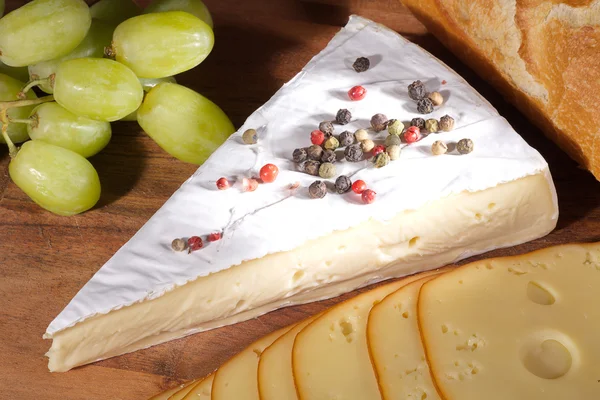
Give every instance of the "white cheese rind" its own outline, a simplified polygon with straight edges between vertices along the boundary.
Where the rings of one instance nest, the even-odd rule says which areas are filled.
[[[65,371],[76,366],[140,349],[180,337],[249,319],[281,307],[330,298],[372,283],[442,266],[463,258],[496,248],[514,245],[545,235],[555,227],[553,190],[546,174],[537,174],[479,192],[467,192],[430,203],[415,211],[401,212],[389,222],[371,221],[308,243],[292,251],[273,254],[196,280],[173,290],[160,297],[116,310],[108,314],[94,317],[56,334],[48,354],[50,371]]]

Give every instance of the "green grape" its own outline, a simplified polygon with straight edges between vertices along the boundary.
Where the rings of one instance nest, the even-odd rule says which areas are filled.
[[[214,37],[212,29],[204,22],[198,18],[188,13],[179,11],[146,14],[132,18],[120,24],[114,32],[113,39],[112,53],[118,61],[130,67],[141,78],[158,78],[175,75],[188,70],[199,64],[208,56],[214,44]]]
[[[144,13],[153,13],[171,11],[184,11],[194,15],[202,20],[212,28],[213,26],[213,21],[210,12],[204,3],[200,0],[154,0],[144,9]]]
[[[56,214],[67,216],[83,212],[93,207],[99,199],[101,190],[98,174],[90,162],[80,155],[70,150],[41,141],[34,140],[26,142],[9,164],[9,174],[14,183],[29,196],[32,200],[45,209]]]
[[[127,67],[113,60],[97,58],[79,58],[81,59],[68,60],[60,64],[57,69],[54,82],[54,98],[62,106],[73,113],[93,119],[107,121],[116,121],[128,115],[139,107],[143,98],[143,92],[141,84],[135,74]]]
[[[160,83],[147,94],[138,112],[138,123],[151,138],[157,142],[160,147],[173,156],[183,161],[198,164],[202,164],[235,130],[227,115],[215,104],[208,99],[192,90],[180,85],[171,83]]]
[[[19,100],[17,96],[25,84],[7,75],[0,73],[0,102],[7,101],[12,101]],[[16,123],[9,123],[7,134],[13,143],[20,143],[26,141],[28,138],[27,128],[24,124]],[[28,106],[24,107],[8,108],[8,115],[9,119],[26,119],[34,107],[35,106]],[[35,99],[37,96],[32,92],[27,92],[27,99]],[[4,137],[0,134],[0,143],[6,143]],[[0,121],[0,127],[3,125]]]
[[[145,93],[149,91],[156,85],[163,82],[176,83],[176,79],[173,77],[166,77],[164,78],[149,79],[143,78],[139,79],[143,89]],[[121,121],[126,121],[130,122],[137,121],[137,110],[121,119]]]
[[[29,80],[29,75],[27,67],[12,67],[5,64],[0,61],[0,73],[7,75],[21,81],[26,82]]]
[[[29,137],[34,140],[39,140],[74,151],[86,158],[90,157],[98,153],[109,143],[111,136],[111,127],[109,122],[92,120],[88,118],[76,115],[72,113],[56,103],[51,102],[39,105],[32,112],[30,118],[32,123],[28,125]]]
[[[86,35],[91,23],[91,18],[88,6],[83,0],[33,0],[0,19],[0,60],[9,66],[21,67],[30,65],[64,56],[76,48]]]
[[[93,20],[90,28],[84,40],[70,53],[62,57],[52,60],[46,61],[33,65],[29,66],[29,75],[32,80],[48,77],[56,72],[58,65],[64,61],[72,59],[90,57],[102,58],[104,54],[104,47],[110,46],[114,29],[115,28],[97,20]],[[45,93],[53,93],[52,86],[49,82],[38,85]]]
[[[90,6],[90,10],[92,18],[108,23],[115,26],[132,17],[139,15],[141,11],[139,7],[131,0],[101,0]]]

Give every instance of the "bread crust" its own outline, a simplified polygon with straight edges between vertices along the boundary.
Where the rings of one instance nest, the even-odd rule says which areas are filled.
[[[600,116],[600,0],[401,0],[429,30],[447,47],[484,79],[489,82],[567,153],[600,180],[600,122],[596,124]]]

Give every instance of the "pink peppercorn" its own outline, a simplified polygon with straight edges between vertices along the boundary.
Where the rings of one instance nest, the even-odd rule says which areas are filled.
[[[372,154],[375,158],[378,154],[384,153],[386,149],[385,146],[381,145],[377,145],[379,146],[375,146],[372,150]]]
[[[367,93],[367,91],[364,87],[360,86],[354,86],[349,90],[348,94],[349,98],[353,101],[358,101],[364,99]]]
[[[230,187],[230,183],[229,182],[225,177],[221,177],[221,178],[217,180],[216,185],[219,190],[225,190],[229,188]]]
[[[188,253],[199,250],[203,247],[203,242],[201,238],[197,236],[193,236],[188,239]]]
[[[222,237],[222,236],[221,232],[215,232],[208,235],[208,241],[211,242],[219,241]]]
[[[404,139],[406,143],[413,143],[419,140],[420,133],[420,129],[418,127],[414,126],[410,126],[404,133]]]
[[[315,130],[311,132],[311,143],[318,146],[322,145],[325,140],[325,135],[322,131],[318,130]]]
[[[376,192],[370,189],[366,189],[362,194],[362,201],[366,204],[370,204],[374,202],[376,198]]]

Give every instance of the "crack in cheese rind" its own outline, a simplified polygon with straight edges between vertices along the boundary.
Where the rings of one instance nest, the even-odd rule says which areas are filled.
[[[349,400],[380,399],[381,397],[373,368],[370,361],[366,335],[367,321],[371,308],[389,294],[416,280],[437,272],[425,272],[425,273],[410,277],[370,290],[331,308],[302,330],[296,337],[292,351],[292,366],[295,385],[299,400],[318,399],[342,399]]]
[[[436,386],[445,400],[471,400],[484,398],[489,400],[524,399],[535,400],[600,399],[600,306],[600,271],[589,260],[600,255],[600,243],[557,246],[518,256],[478,261],[441,275],[423,285],[418,302],[418,320],[427,356]]]
[[[440,400],[431,378],[422,343],[417,320],[417,300],[421,286],[436,275],[426,277],[414,282],[410,283],[387,296],[378,304],[374,306],[369,315],[367,327],[367,340],[369,351],[383,400],[403,399],[408,400]]]
[[[211,400],[212,385],[214,378],[214,373],[213,373],[202,380],[196,384],[183,400]]]
[[[212,385],[211,400],[259,400],[257,374],[259,358],[263,351],[277,339],[290,330],[293,326],[283,328],[261,338],[253,343],[241,352],[228,361],[215,372],[215,376]]]
[[[51,371],[65,371],[76,366],[143,348],[194,333],[249,319],[281,307],[330,298],[377,281],[407,275],[448,264],[460,259],[496,248],[514,245],[543,236],[552,230],[556,224],[553,186],[545,174],[538,174],[478,192],[453,195],[426,205],[415,211],[401,212],[389,222],[372,220],[355,227],[306,244],[295,250],[270,255],[196,280],[152,300],[119,309],[105,315],[95,317],[55,334],[49,354]]]

